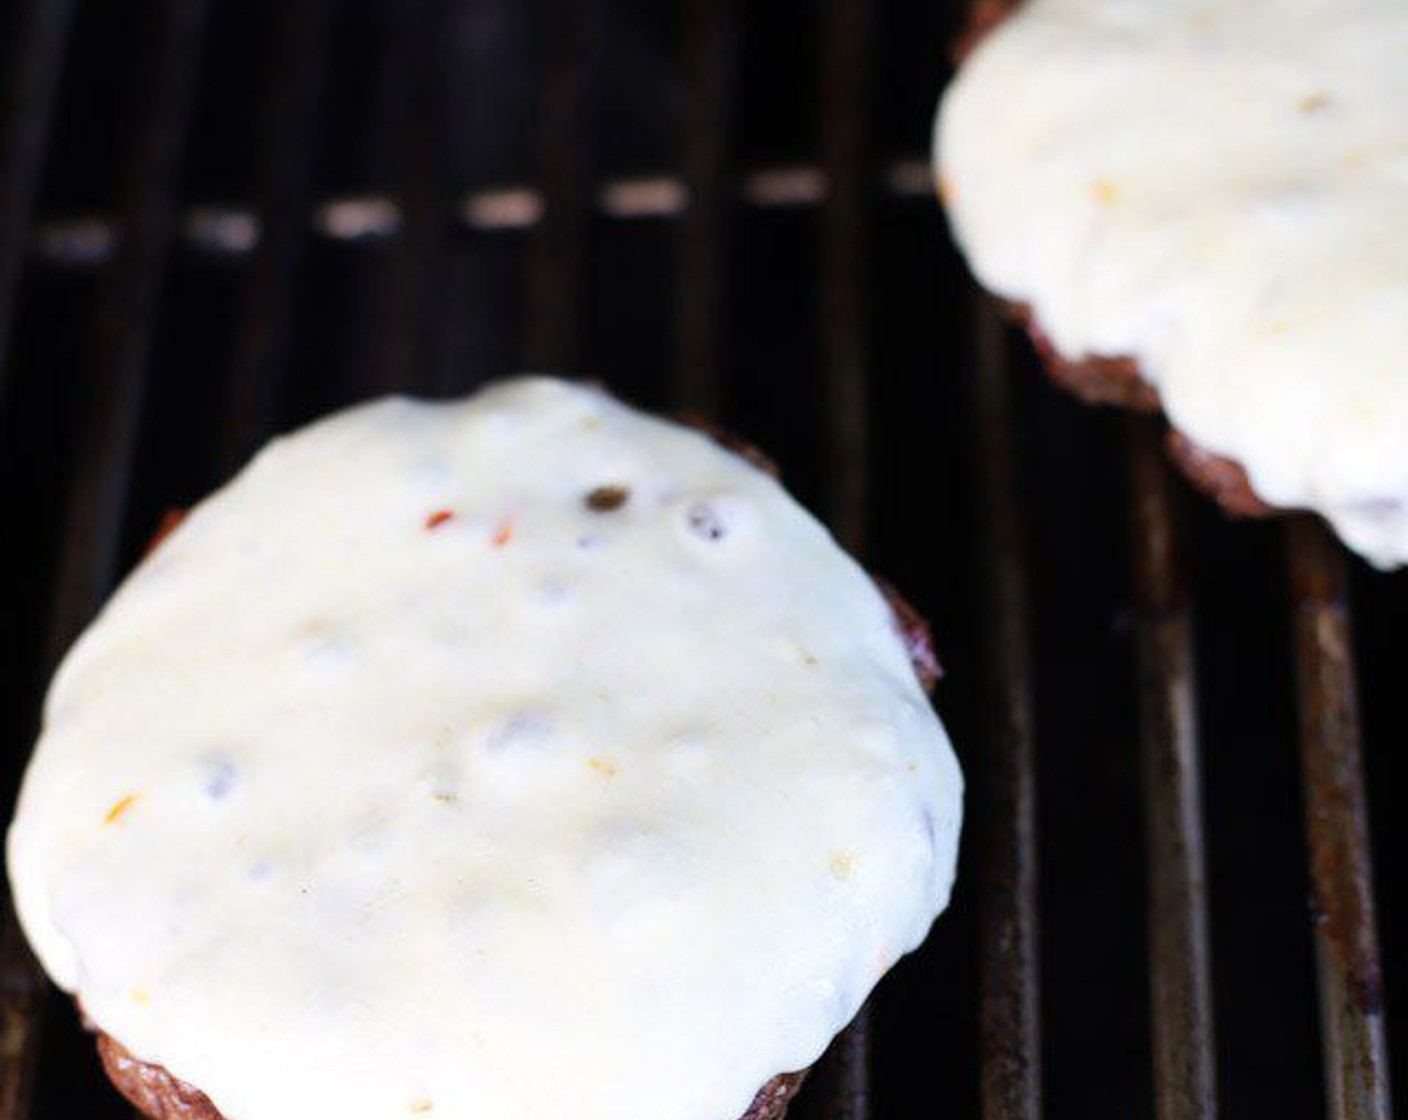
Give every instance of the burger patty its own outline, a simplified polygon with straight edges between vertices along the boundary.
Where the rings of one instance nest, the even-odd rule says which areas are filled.
[[[1142,375],[1134,358],[1091,356],[1076,360],[1065,359],[1053,347],[1026,306],[1000,301],[1006,315],[1024,326],[1051,380],[1087,403],[1113,405],[1151,414],[1162,411],[1157,390]],[[1255,491],[1243,466],[1233,459],[1207,451],[1177,427],[1170,425],[1166,440],[1167,451],[1177,467],[1195,485],[1217,501],[1228,515],[1257,518],[1282,511],[1266,503]]]
[[[997,299],[1005,316],[1024,327],[1041,359],[1049,379],[1086,403],[1112,405],[1148,413],[1162,412],[1158,391],[1142,374],[1135,358],[1117,355],[1088,355],[1074,360],[1058,353],[1026,304]],[[1166,441],[1167,452],[1182,474],[1219,504],[1227,514],[1237,517],[1262,517],[1288,511],[1270,504],[1257,494],[1243,465],[1235,459],[1209,451],[1176,426],[1170,425]],[[954,46],[955,61],[960,65],[990,31],[996,28],[1023,0],[972,0],[967,21]]]
[[[227,1120],[203,1092],[174,1075],[160,1065],[139,1060],[118,1041],[85,1019],[85,1023],[95,1032],[98,1053],[107,1076],[123,1096],[151,1120]],[[931,693],[942,671],[934,649],[928,621],[886,581],[872,576],[889,605],[916,674],[926,693]],[[740,1120],[780,1120],[809,1071],[805,1070],[778,1074],[763,1085]],[[689,422],[710,434],[714,439],[776,477],[780,473],[774,463],[753,445],[709,424],[691,418]],[[184,509],[169,509],[147,546],[149,552],[184,519]]]
[[[115,1086],[131,1103],[152,1120],[226,1120],[204,1093],[172,1075],[163,1067],[138,1060],[111,1036],[100,1032],[97,1036],[97,1047],[105,1071]],[[801,1084],[806,1071],[777,1075],[761,1088],[740,1120],[780,1120]]]

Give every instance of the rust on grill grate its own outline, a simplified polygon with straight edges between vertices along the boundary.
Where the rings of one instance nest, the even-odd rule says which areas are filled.
[[[1382,978],[1376,924],[1354,660],[1345,557],[1320,523],[1302,518],[1287,524],[1286,541],[1294,613],[1296,670],[1299,686],[1301,755],[1305,794],[1306,832],[1313,900],[1326,1082],[1333,1116],[1353,1120],[1385,1120],[1392,1115],[1382,1002]]]
[[[1159,1120],[1209,1120],[1216,1115],[1210,952],[1209,945],[1193,636],[1182,535],[1159,423],[1145,416],[1126,417],[1130,481],[1148,867],[1149,952],[1155,1106]]]
[[[1042,1115],[1041,1094],[1040,967],[1037,943],[1038,921],[1037,799],[1027,543],[1019,503],[1018,460],[1006,331],[995,306],[986,297],[976,296],[974,322],[973,424],[979,511],[978,550],[982,567],[982,609],[989,629],[984,646],[984,715],[989,734],[982,771],[974,779],[981,799],[975,816],[981,855],[979,870],[980,1104],[985,1120],[1037,1120]]]

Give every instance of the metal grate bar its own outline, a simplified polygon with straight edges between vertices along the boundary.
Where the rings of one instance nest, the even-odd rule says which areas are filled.
[[[0,113],[4,120],[4,132],[0,139],[0,400],[4,395],[8,366],[7,359],[17,291],[27,244],[36,193],[41,174],[74,6],[74,0],[31,0],[20,17],[22,27],[13,44],[9,79]]]
[[[1181,534],[1159,421],[1132,415],[1125,419],[1130,478],[1140,706],[1148,868],[1148,924],[1155,1111],[1160,1120],[1211,1120],[1217,1113],[1208,915],[1192,621]]]
[[[872,1021],[871,1003],[867,1001],[852,1022],[836,1040],[826,1058],[829,1077],[824,1082],[828,1086],[829,1094],[823,1106],[823,1114],[830,1120],[864,1120],[871,1115],[872,1107],[870,1082]]]
[[[582,226],[580,178],[577,155],[578,120],[577,101],[581,84],[578,57],[581,36],[580,15],[573,0],[549,0],[546,6],[549,21],[542,37],[544,45],[542,94],[539,125],[539,169],[543,203],[540,223],[529,248],[527,324],[524,351],[528,367],[541,371],[570,369],[576,364],[578,327],[576,301]]]
[[[1301,751],[1308,851],[1315,917],[1315,940],[1320,992],[1325,1071],[1331,1115],[1339,1120],[1388,1120],[1392,1113],[1382,1003],[1381,967],[1376,925],[1351,626],[1344,555],[1319,522],[1301,517],[1288,525],[1286,538],[1295,626],[1295,654],[1299,694]]]
[[[974,814],[981,862],[977,877],[979,893],[980,1089],[984,1120],[1037,1120],[1041,1115],[1040,965],[1038,947],[1038,852],[1034,701],[1027,547],[1019,505],[1018,460],[1006,330],[992,301],[976,295],[973,409],[985,645],[984,708],[990,733],[979,789],[982,809]]]
[[[832,525],[838,536],[854,553],[863,545],[869,485],[867,371],[864,297],[867,281],[869,183],[867,175],[871,16],[868,0],[838,0],[825,6],[819,94],[822,118],[823,169],[831,186],[821,212],[822,324],[822,354],[829,454],[829,487]]]
[[[735,72],[736,18],[732,0],[686,0],[684,16],[686,41],[685,62],[689,94],[682,157],[685,206],[681,219],[678,284],[678,346],[674,400],[680,408],[707,417],[717,417],[721,403],[719,390],[721,299],[728,177],[729,132]]]
[[[192,108],[208,0],[166,0],[161,9],[160,36],[151,55],[154,63],[132,149],[125,195],[122,247],[100,294],[94,333],[95,372],[80,429],[75,482],[68,517],[68,538],[56,581],[48,663],[54,665],[101,600],[115,572],[131,462],[145,390],[155,315],[175,222],[175,195],[179,158]]]
[[[33,1115],[34,1078],[47,990],[43,975],[29,951],[8,898],[4,902],[3,931],[0,935],[0,1120],[22,1120]]]
[[[317,118],[327,76],[327,40],[330,27],[329,0],[296,0],[285,8],[274,46],[273,72],[264,109],[258,191],[263,227],[241,300],[216,462],[222,475],[234,469],[272,425],[277,373],[285,362],[290,339],[297,276],[308,238]]]
[[[388,316],[382,338],[382,361],[378,389],[406,391],[439,383],[443,378],[446,296],[453,201],[449,185],[447,107],[445,101],[444,6],[437,0],[413,0],[405,5],[402,17],[409,22],[403,33],[409,64],[399,70],[404,85],[398,104],[402,117],[395,129],[401,140],[397,161],[403,172],[400,185],[402,216],[398,239],[389,263]]]
[[[854,556],[864,554],[870,481],[867,392],[868,371],[864,297],[868,236],[867,125],[872,16],[869,0],[836,0],[823,6],[818,77],[823,168],[831,188],[822,205],[820,220],[822,286],[820,316],[829,523],[837,537]],[[871,1010],[868,1002],[835,1044],[831,1058],[835,1079],[826,1114],[836,1120],[865,1120],[870,1116]]]
[[[67,518],[67,536],[55,586],[45,665],[51,669],[100,602],[114,574],[152,336],[152,322],[174,220],[174,187],[179,155],[190,115],[207,7],[205,0],[168,0],[161,9],[159,40],[151,56],[155,60],[133,145],[124,210],[126,236],[120,256],[101,293],[96,322],[94,383],[80,434],[79,462]],[[30,1115],[30,1094],[46,989],[41,975],[14,929],[13,915],[6,905],[3,953],[3,1069],[0,1120],[19,1120]]]
[[[827,174],[818,167],[802,164],[758,167],[736,176],[724,174],[719,192],[725,208],[734,201],[758,209],[800,209],[822,205],[832,192]],[[670,173],[634,175],[606,180],[590,201],[601,215],[620,221],[643,221],[689,217],[694,189],[687,181]],[[110,218],[90,215],[45,218],[38,225],[32,247],[34,259],[53,266],[76,268],[98,266],[112,257],[117,237]],[[403,204],[388,195],[369,194],[327,198],[313,208],[312,226],[317,235],[341,242],[389,240],[399,235],[403,224]],[[260,212],[249,207],[198,203],[185,210],[180,231],[184,242],[197,252],[228,258],[251,255],[262,237]],[[463,228],[479,231],[526,230],[539,226],[546,206],[542,192],[532,186],[510,185],[474,189],[459,196],[452,207],[452,218]],[[871,179],[870,186],[888,198],[932,200],[933,186],[927,163],[917,157],[892,161]]]

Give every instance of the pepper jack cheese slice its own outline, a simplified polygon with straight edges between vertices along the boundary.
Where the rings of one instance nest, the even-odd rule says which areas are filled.
[[[1255,493],[1272,506],[1318,510],[1356,550],[1383,567],[1408,563],[1408,5],[1399,0],[1027,0],[982,38],[945,96],[935,130],[941,188],[956,238],[984,286],[1029,308],[1033,320],[1064,360],[1100,355],[1131,358],[1157,392],[1172,424],[1198,447],[1241,464]]]
[[[21,920],[45,968],[106,1034],[205,1093],[229,1120],[380,1120],[400,1116],[616,1119],[646,1111],[660,1120],[735,1120],[770,1077],[811,1064],[897,957],[917,946],[949,897],[960,816],[961,777],[945,734],[922,692],[887,603],[868,577],[769,476],[698,432],[640,414],[591,389],[541,378],[505,382],[457,403],[378,400],[279,440],[185,520],[130,577],[60,667],[8,841],[9,866]]]

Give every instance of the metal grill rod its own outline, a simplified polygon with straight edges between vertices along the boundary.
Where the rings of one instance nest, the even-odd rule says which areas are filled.
[[[217,454],[218,469],[223,474],[231,473],[272,425],[276,377],[286,360],[296,292],[295,279],[302,262],[309,228],[317,117],[327,76],[330,11],[328,0],[296,0],[285,7],[275,46],[273,73],[265,103],[258,191],[264,230],[254,249],[254,259],[241,299]]]
[[[677,407],[713,420],[720,410],[719,371],[721,358],[718,341],[722,313],[723,253],[731,114],[735,73],[736,17],[732,0],[687,0],[685,7],[685,68],[690,92],[682,150],[682,180],[679,191],[657,191],[656,196],[676,208],[655,210],[660,216],[681,213],[677,299],[678,326],[674,397]],[[612,184],[603,187],[603,199],[611,196]],[[668,177],[655,182],[674,185]]]
[[[405,0],[396,7],[401,58],[394,130],[398,136],[397,162],[402,171],[399,235],[393,247],[388,272],[377,387],[381,391],[407,391],[434,386],[443,379],[448,322],[443,310],[448,305],[449,235],[454,214],[448,180],[448,108],[444,94],[445,63],[441,25],[447,13],[440,0]]]
[[[579,94],[582,84],[578,55],[582,44],[581,14],[572,0],[551,0],[545,5],[550,26],[542,37],[544,44],[542,95],[539,111],[539,170],[542,196],[541,219],[529,249],[526,335],[523,347],[527,367],[535,369],[567,369],[576,366],[578,323],[577,295],[581,261],[582,173],[576,153]]]
[[[8,364],[7,359],[16,298],[35,199],[43,165],[66,45],[72,23],[74,0],[33,0],[18,17],[23,26],[13,45],[19,56],[12,59],[11,80],[4,93],[3,118],[4,131],[0,138],[0,402],[4,398]]]
[[[79,463],[68,511],[67,535],[55,587],[45,664],[51,670],[100,602],[114,575],[153,332],[154,315],[174,220],[174,180],[191,110],[208,0],[167,0],[160,10],[159,42],[134,144],[126,193],[125,226],[131,233],[101,293],[94,332],[95,375],[80,434]],[[33,1076],[47,986],[15,930],[12,910],[6,899],[1,1020],[5,1031],[0,1070],[0,1120],[24,1120],[31,1115]]]
[[[633,221],[695,217],[692,196],[697,192],[691,171],[682,177],[662,173],[607,179],[595,194],[594,205],[600,213],[617,220]],[[832,193],[829,178],[821,168],[803,164],[753,169],[734,181],[726,175],[715,189],[723,203],[735,195],[742,204],[760,209],[820,206]],[[96,267],[110,260],[116,248],[119,230],[111,219],[93,214],[42,219],[35,231],[29,250],[37,261],[60,267]],[[192,205],[183,212],[179,231],[182,242],[193,251],[218,257],[237,258],[254,252],[265,234],[259,209],[206,203]],[[328,198],[313,207],[311,222],[313,233],[338,242],[394,240],[404,225],[403,205],[391,196],[372,194]],[[452,216],[464,227],[477,232],[532,230],[543,222],[546,205],[542,190],[532,186],[512,185],[475,190],[463,195],[451,207]],[[895,199],[930,199],[933,180],[927,162],[916,158],[893,161],[871,187]]]
[[[1148,924],[1155,1111],[1160,1120],[1212,1120],[1217,1114],[1210,956],[1193,633],[1182,540],[1168,462],[1162,446],[1162,424],[1151,417],[1126,417],[1126,447],[1129,462],[1148,869]]]
[[[823,7],[818,74],[823,173],[832,188],[822,201],[820,223],[822,285],[819,322],[824,400],[828,519],[839,541],[857,558],[865,555],[870,488],[867,330],[863,298],[869,248],[867,190],[868,119],[873,12],[869,0],[834,0]],[[829,1058],[834,1078],[825,1114],[832,1120],[867,1120],[871,1113],[870,1080],[872,1017],[869,1001],[833,1045]]]
[[[1389,1120],[1392,1112],[1382,1001],[1382,976],[1376,924],[1352,637],[1345,556],[1320,522],[1299,517],[1286,526],[1286,545],[1291,585],[1300,714],[1300,740],[1310,874],[1315,910],[1314,932],[1321,1005],[1322,1040],[1330,1116],[1338,1120]]]
[[[1038,1120],[1042,1115],[1042,1048],[1040,1026],[1040,962],[1038,948],[1038,849],[1034,698],[1027,547],[1019,503],[1018,465],[1006,328],[990,299],[974,293],[973,422],[982,603],[985,631],[983,690],[985,722],[991,729],[984,770],[977,776],[981,810],[973,814],[978,833],[980,1106],[985,1120]]]
[[[827,435],[831,520],[839,539],[855,554],[862,552],[866,530],[865,519],[870,483],[868,453],[867,344],[864,301],[868,249],[868,206],[866,162],[869,141],[867,123],[872,14],[867,0],[836,0],[825,7],[819,76],[822,119],[823,169],[831,188],[821,207],[821,261],[824,285],[821,306],[823,376],[828,428]]]

